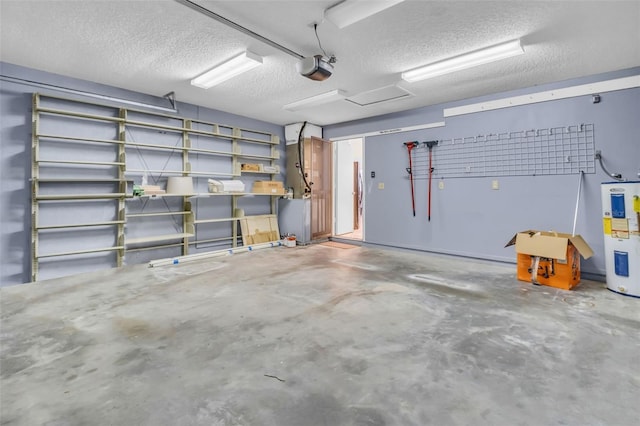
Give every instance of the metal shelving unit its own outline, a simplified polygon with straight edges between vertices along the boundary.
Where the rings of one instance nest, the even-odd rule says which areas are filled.
[[[32,207],[31,211],[32,281],[40,279],[40,259],[72,257],[101,253],[112,256],[112,266],[124,266],[126,253],[179,247],[182,255],[188,254],[190,246],[202,243],[226,243],[235,248],[238,238],[238,200],[241,196],[271,196],[270,211],[275,213],[275,196],[270,194],[242,193],[209,193],[201,188],[208,178],[223,177],[237,179],[250,172],[240,170],[239,159],[251,159],[273,168],[280,157],[278,149],[280,141],[277,135],[163,114],[34,93],[33,98],[32,123]],[[132,185],[144,175],[157,182],[169,176],[192,176],[194,181],[194,194],[163,194],[133,197]],[[219,205],[221,201],[227,205],[231,214],[196,219],[192,197]],[[229,236],[198,239],[196,228],[231,223]],[[79,236],[75,248],[72,231],[82,234],[87,228],[106,233],[109,244]],[[62,233],[67,246],[57,247],[56,238],[48,238],[48,248],[41,244],[50,232]],[[65,204],[79,215],[68,215],[58,222],[56,211]],[[168,233],[165,225],[149,226],[155,220],[168,220],[177,228]],[[256,145],[266,148],[244,152],[242,148]],[[147,234],[136,231],[145,225],[154,231]],[[273,178],[278,172],[258,172]],[[163,161],[154,165],[147,157]],[[168,138],[175,138],[176,144],[167,143]],[[79,214],[86,210],[88,219]],[[100,213],[92,217],[93,210]]]

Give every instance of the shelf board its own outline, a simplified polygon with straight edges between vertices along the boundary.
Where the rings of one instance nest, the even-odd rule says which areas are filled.
[[[200,172],[192,171],[188,174],[197,177],[222,177],[220,176],[229,177],[239,177],[240,175],[241,174],[231,173],[225,173],[219,172],[221,173],[211,172]]]
[[[247,193],[241,192],[208,192],[204,193],[197,193],[192,196],[195,197],[201,197],[220,196],[242,196],[246,194]]]
[[[250,154],[246,154],[238,153],[240,154],[234,154],[238,157],[245,158],[259,159],[268,160],[276,160],[280,159],[276,156],[266,155]]]
[[[41,133],[36,135],[39,139],[56,140],[69,142],[88,143],[114,144],[119,145],[124,144],[124,142],[119,140],[103,139],[78,137],[70,136],[62,136],[58,135],[44,134]]]
[[[93,166],[101,165],[106,166],[123,166],[126,164],[123,162],[105,162],[91,161],[69,160],[45,160],[39,159],[34,161],[37,163],[58,164],[71,164]]]
[[[114,247],[109,247],[92,249],[80,250],[64,252],[53,253],[47,254],[36,254],[34,257],[38,259],[53,257],[65,256],[83,254],[95,253],[102,252],[120,250],[125,248],[122,246],[112,246]]]
[[[244,174],[264,174],[273,175],[280,174],[276,171],[277,172],[258,171],[242,170],[241,169],[241,173]]]
[[[150,217],[165,216],[184,215],[188,215],[192,213],[191,211],[172,211],[170,212],[157,212],[143,213],[139,213],[127,214],[126,217],[127,218]]]
[[[150,169],[127,169],[123,172],[126,174],[129,173],[138,173],[142,174],[146,173],[159,174],[173,175],[188,176],[188,172],[182,170]]]
[[[280,141],[267,140],[263,140],[255,138],[243,137],[237,137],[233,138],[236,139],[240,141],[240,142],[257,143],[271,145],[278,145]]]
[[[192,197],[196,194],[179,194],[169,193],[165,193],[163,194],[158,194],[138,195],[134,195],[133,194],[132,199],[142,198],[151,199],[160,199],[166,197]]]
[[[188,245],[193,245],[210,243],[228,241],[233,241],[233,236],[229,236],[231,237],[225,237],[209,239],[199,240],[190,241]]]
[[[183,247],[183,242],[178,243],[160,244],[149,246],[130,248],[126,249],[127,253],[145,251],[155,250],[160,249],[176,247]]]
[[[164,241],[188,238],[194,236],[194,234],[188,233],[177,233],[171,234],[158,235],[143,237],[125,239],[127,245],[139,244],[143,243],[152,242]]]
[[[53,183],[74,183],[78,184],[101,183],[112,183],[131,182],[134,180],[132,179],[102,178],[89,178],[80,177],[76,178],[35,178],[31,179],[32,182]]]
[[[85,223],[77,224],[64,224],[41,226],[39,226],[35,229],[41,230],[58,229],[75,228],[84,227],[107,226],[125,224],[125,221],[108,221],[104,222]]]
[[[213,155],[226,156],[230,156],[237,155],[236,153],[224,151],[211,150],[200,148],[188,148],[189,153],[190,152],[208,154]]]
[[[211,155],[226,156],[233,156],[234,153],[225,151],[215,150],[200,148],[186,147],[182,146],[176,146],[157,144],[146,143],[130,142],[126,141],[125,144],[126,147],[134,147],[139,148],[154,149],[174,151],[178,150],[188,152],[198,153]]]
[[[196,220],[192,223],[197,224],[215,223],[222,222],[229,222],[241,219],[242,218],[236,217],[232,218],[226,218],[206,219]]]
[[[84,113],[67,110],[56,109],[43,107],[38,107],[35,111],[42,114],[59,115],[76,118],[83,119],[99,121],[116,122],[116,123],[125,121],[123,118],[115,117],[104,116],[93,114]]]
[[[197,193],[193,195],[193,197],[200,198],[204,198],[214,196],[245,196],[249,193],[243,192],[208,192],[204,193]]]
[[[170,175],[190,176],[195,177],[203,176],[206,177],[218,177],[222,176],[229,177],[239,177],[239,174],[229,173],[203,172],[191,171],[169,170],[162,170],[154,169],[156,170],[144,169],[128,169],[124,172],[128,174],[137,173],[154,173]]]
[[[72,194],[40,195],[36,195],[33,200],[41,201],[45,201],[86,200],[112,199],[116,199],[126,197],[128,194],[120,193],[110,193],[106,194]]]
[[[179,197],[202,198],[214,196],[263,196],[267,195],[272,196],[281,196],[286,194],[259,193],[249,192],[218,192],[210,193],[206,193],[180,194],[159,194],[149,195],[133,196],[128,198],[128,200],[134,200],[139,198],[141,199],[145,198],[152,199],[160,199],[164,197]]]
[[[250,196],[281,196],[286,194],[257,193],[251,192],[216,192],[214,193],[197,193],[192,196],[195,197],[204,198],[212,196]]]

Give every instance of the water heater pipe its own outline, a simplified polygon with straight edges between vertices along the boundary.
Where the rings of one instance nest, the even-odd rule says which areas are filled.
[[[605,167],[603,163],[602,158],[601,151],[597,150],[595,154],[595,159],[597,159],[603,171],[610,177],[618,181],[625,181],[625,179],[623,179],[621,174],[615,173],[610,173]]]

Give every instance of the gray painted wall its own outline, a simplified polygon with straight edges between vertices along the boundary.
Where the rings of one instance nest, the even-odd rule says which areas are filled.
[[[73,98],[75,96],[25,84],[0,81],[0,287],[30,281],[31,204],[30,193],[31,155],[31,115],[32,93],[37,92],[58,96]],[[7,76],[146,103],[169,106],[168,101],[160,98],[93,83],[0,62],[0,74]],[[194,105],[180,103],[178,98],[178,116],[198,119],[243,128],[268,132],[278,135],[282,141],[280,165],[283,173],[276,179],[284,180],[284,130],[281,126]],[[75,259],[69,262],[61,262],[51,276],[64,275],[110,267],[112,260],[90,255],[84,260]],[[258,214],[267,213],[269,209],[269,197],[246,197],[239,200],[239,207],[245,209],[246,214]],[[143,263],[151,259],[178,255],[179,252],[169,250],[161,253],[147,252],[133,253],[125,258],[128,264]],[[217,217],[214,210],[218,207],[211,199],[193,200],[196,217]],[[206,244],[190,252],[206,251],[217,248]],[[106,103],[95,99],[78,97],[78,99],[99,103]],[[52,244],[65,245],[62,238]],[[64,251],[66,247],[57,247],[57,251]],[[61,216],[70,213],[61,209]],[[223,200],[223,204],[229,204],[229,200]],[[85,236],[91,238],[91,232]],[[121,106],[134,108],[129,105]]]
[[[515,263],[514,247],[504,248],[505,243],[518,231],[527,229],[550,230],[568,233],[572,231],[578,184],[578,174],[570,175],[464,178],[444,178],[444,189],[438,189],[438,180],[434,180],[432,188],[432,222],[427,222],[427,179],[417,180],[415,185],[417,215],[412,216],[409,178],[405,169],[408,165],[407,151],[402,142],[445,139],[593,123],[595,132],[595,149],[601,150],[607,167],[632,181],[640,170],[640,92],[638,88],[601,94],[602,102],[593,105],[590,95],[580,97],[465,115],[443,119],[443,108],[639,74],[640,68],[618,72],[435,106],[325,127],[323,136],[328,139],[374,131],[441,121],[447,122],[445,127],[409,132],[367,137],[364,144],[365,158],[365,243],[377,244]],[[581,264],[583,272],[596,278],[605,274],[600,189],[600,182],[612,180],[597,165],[596,173],[584,175],[576,232],[582,235],[594,250],[595,255]],[[490,182],[495,179],[499,180],[500,190],[492,190]],[[376,172],[376,178],[370,178],[371,170]],[[382,181],[384,189],[376,189]]]
[[[640,120],[640,88],[604,94],[600,104],[592,104],[589,96],[454,117],[446,120],[446,127],[434,129],[365,138],[365,242],[370,243],[511,262],[516,261],[513,249],[502,246],[518,230],[534,228],[571,232],[577,187],[577,175],[510,177],[499,177],[500,191],[491,190],[491,178],[446,178],[443,191],[433,185],[431,223],[426,220],[426,180],[416,180],[417,217],[411,215],[406,149],[401,144],[406,141],[455,138],[483,134],[594,123],[596,149],[602,150],[608,168],[634,179],[640,168]],[[57,92],[1,81],[0,89],[0,287],[29,281],[30,257],[30,186],[31,94],[35,91],[56,95]],[[443,121],[443,108],[562,87],[640,74],[640,68],[628,70],[413,110],[325,127],[323,136],[330,138],[439,121]],[[585,175],[578,219],[577,232],[583,235],[595,251],[595,256],[582,264],[583,272],[598,275],[604,274],[603,244],[600,205],[600,183],[608,179],[598,167],[597,173]],[[164,104],[160,98],[7,64],[0,63],[0,74],[144,102]],[[180,103],[178,115],[276,133],[284,140],[283,127],[223,112]],[[264,208],[255,197],[240,202],[248,212],[261,212]],[[78,272],[93,268],[89,265],[78,265]],[[385,190],[377,190],[378,182],[384,182]],[[372,170],[376,171],[376,179],[369,178]]]

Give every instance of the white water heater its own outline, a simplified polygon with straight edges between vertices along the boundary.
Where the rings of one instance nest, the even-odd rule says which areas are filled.
[[[606,274],[607,288],[615,292],[631,296],[640,297],[640,181],[635,182],[609,182],[601,184]]]

